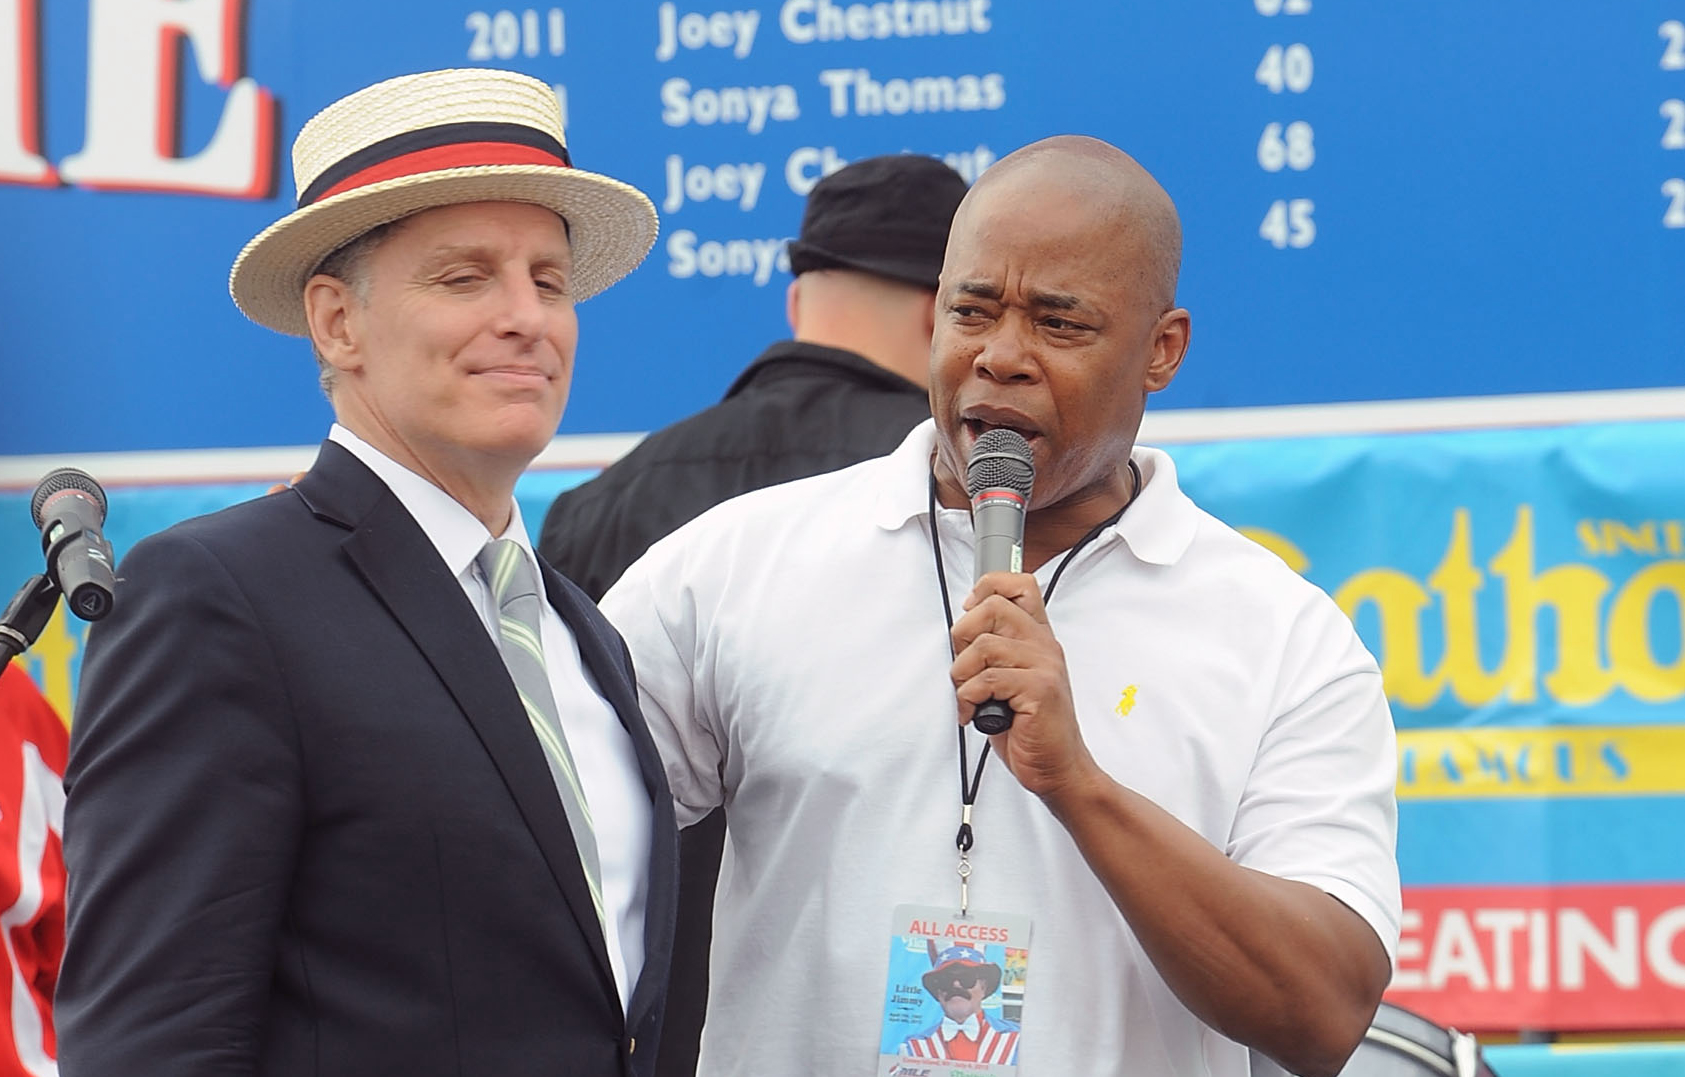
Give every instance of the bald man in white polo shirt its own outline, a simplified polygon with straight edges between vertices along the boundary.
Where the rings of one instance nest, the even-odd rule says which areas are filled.
[[[1147,394],[1169,385],[1189,345],[1190,315],[1174,304],[1181,229],[1169,197],[1137,163],[1104,142],[1067,136],[1026,147],[984,173],[955,216],[941,282],[931,369],[932,416],[889,457],[729,501],[652,548],[604,599],[603,608],[627,639],[682,823],[724,804],[730,832],[716,913],[713,971],[700,1074],[891,1072],[918,1005],[919,943],[957,934],[1012,970],[1010,1019],[1021,1023],[1016,1072],[1029,1075],[1336,1074],[1363,1036],[1388,981],[1399,927],[1393,732],[1377,666],[1331,599],[1195,505],[1179,490],[1170,457],[1133,444]],[[1026,437],[1036,467],[1018,573],[990,573],[975,584],[965,463],[981,434],[1002,427]],[[969,727],[979,703],[1004,699],[1016,716],[1009,729],[986,738]]]

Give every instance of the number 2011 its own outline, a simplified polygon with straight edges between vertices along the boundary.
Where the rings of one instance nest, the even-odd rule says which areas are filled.
[[[466,16],[465,27],[472,36],[467,52],[467,59],[481,61],[494,59],[507,60],[519,55],[535,57],[543,53],[560,57],[565,51],[565,16],[561,8],[552,8],[543,13],[531,8],[519,13],[507,9],[494,12],[475,11]]]
[[[1685,24],[1677,20],[1669,20],[1660,25],[1658,35],[1666,41],[1660,62],[1660,67],[1664,70],[1685,70]]]

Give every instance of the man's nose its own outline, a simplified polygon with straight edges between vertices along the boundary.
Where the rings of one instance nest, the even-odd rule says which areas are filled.
[[[974,369],[981,375],[1000,382],[1032,380],[1039,370],[1035,359],[1033,329],[1018,318],[1006,318],[999,323],[973,361]]]
[[[499,334],[529,339],[535,338],[542,334],[546,319],[544,299],[536,283],[521,276],[501,290],[502,305],[499,312],[498,327]]]

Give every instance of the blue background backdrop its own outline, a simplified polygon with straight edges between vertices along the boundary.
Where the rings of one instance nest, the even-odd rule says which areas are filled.
[[[1308,14],[1263,16],[1273,0],[1201,0],[1172,4],[989,0],[986,33],[795,44],[780,31],[780,2],[739,5],[761,15],[748,57],[711,47],[657,60],[658,3],[564,3],[565,52],[491,60],[565,86],[575,162],[633,182],[664,203],[668,154],[689,164],[765,163],[766,185],[752,211],[710,201],[663,213],[663,238],[630,280],[583,306],[580,365],[563,433],[649,430],[717,398],[739,368],[783,330],[783,272],[762,285],[741,276],[675,278],[667,245],[682,230],[705,242],[793,235],[803,199],[782,177],[794,150],[831,147],[842,160],[906,149],[943,155],[984,149],[997,155],[1052,132],[1093,133],[1126,148],[1157,174],[1181,207],[1187,236],[1181,301],[1194,312],[1193,353],[1159,407],[1201,407],[1674,385],[1683,381],[1678,306],[1685,289],[1685,229],[1664,228],[1663,182],[1685,174],[1685,150],[1663,148],[1662,102],[1685,97],[1685,70],[1664,69],[1661,24],[1682,14],[1677,2],[1637,0],[1610,6],[1499,0],[1372,5],[1315,0]],[[0,455],[105,450],[307,444],[320,439],[328,418],[303,344],[245,323],[226,296],[226,272],[241,244],[292,206],[291,164],[283,163],[275,197],[262,201],[0,185],[7,258],[0,259],[0,362],[6,381]],[[246,0],[246,72],[280,99],[283,160],[302,121],[338,96],[385,76],[469,62],[471,5],[434,0],[349,5],[321,0]],[[997,111],[835,117],[821,71],[864,67],[875,78],[1000,74],[1006,100]],[[82,148],[88,73],[87,3],[43,3],[43,154],[54,163]],[[791,85],[802,114],[752,133],[743,124],[664,123],[663,84],[676,77],[701,87]],[[1308,170],[1264,171],[1257,154],[1266,123],[1309,122],[1317,155]],[[1304,93],[1271,93],[1254,74],[1269,47],[1301,43],[1312,51],[1315,75]],[[1316,237],[1306,249],[1276,249],[1258,230],[1275,199],[1312,199]],[[210,138],[225,97],[185,68],[181,149],[192,154]]]

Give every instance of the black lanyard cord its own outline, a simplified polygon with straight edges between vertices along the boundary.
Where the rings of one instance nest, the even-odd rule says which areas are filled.
[[[979,756],[975,780],[970,776],[966,745],[966,726],[957,724],[962,821],[956,837],[956,846],[962,854],[968,853],[975,842],[969,810],[975,802],[980,786],[983,770],[992,746],[987,740]],[[1115,513],[1092,528],[1069,550],[1057,566],[1043,594],[1044,607],[1050,601],[1061,576],[1077,554],[1108,528],[1116,524],[1141,493],[1143,478],[1135,462],[1131,459],[1126,462],[1134,484],[1129,498]],[[954,622],[937,527],[937,482],[932,470],[929,486],[929,511],[933,556],[945,617],[950,635]]]

